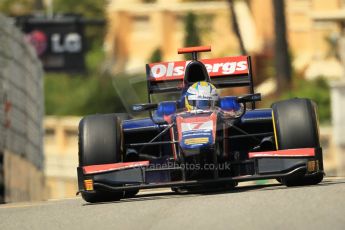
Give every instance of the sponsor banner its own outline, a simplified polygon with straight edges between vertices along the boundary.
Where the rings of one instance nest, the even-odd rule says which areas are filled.
[[[247,56],[240,56],[236,57],[228,57],[212,59],[206,59],[200,60],[205,66],[210,76],[210,77],[214,77],[234,75],[245,75],[249,73],[248,67]],[[160,81],[179,80],[183,80],[185,70],[190,61],[177,61],[175,62],[164,62],[148,64],[150,72],[148,78],[151,81]]]
[[[25,33],[27,42],[31,44],[35,48],[37,55],[40,59],[45,70],[50,71],[79,72],[85,71],[85,59],[84,55],[86,51],[86,48],[84,32],[84,25],[82,22],[82,17],[75,15],[70,15],[66,16],[56,17],[51,18],[30,16],[17,18],[17,24],[22,30]]]

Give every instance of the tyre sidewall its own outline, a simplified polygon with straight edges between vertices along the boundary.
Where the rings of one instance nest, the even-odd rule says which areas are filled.
[[[102,164],[116,163],[121,161],[121,153],[120,122],[118,118],[115,114],[105,114],[101,115],[92,115],[85,117],[80,121],[79,126],[79,165],[82,166]]]
[[[276,132],[276,137],[277,145],[279,150],[285,149],[306,148],[314,148],[320,146],[319,138],[318,127],[315,104],[311,100],[307,99],[299,99],[295,98],[297,99],[292,99],[275,103],[272,106],[274,116],[274,120]]]

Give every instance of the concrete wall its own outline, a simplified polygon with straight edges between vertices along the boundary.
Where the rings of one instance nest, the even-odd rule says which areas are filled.
[[[81,117],[74,117],[70,116],[64,117],[50,116],[46,116],[44,120],[45,135],[44,139],[45,157],[45,170],[47,190],[47,199],[59,199],[69,197],[74,197],[78,189],[77,186],[77,178],[76,169],[78,165],[78,125]]]
[[[32,201],[37,201],[45,199],[47,197],[45,193],[45,178],[43,172],[26,159],[15,153],[5,150],[4,155],[5,189],[5,202]]]
[[[43,80],[43,70],[34,50],[25,40],[24,35],[14,26],[14,22],[0,14],[0,161],[1,165],[0,182],[0,199],[6,202],[42,199],[44,195],[43,164],[44,159],[43,154],[43,134],[42,121],[44,113]]]
[[[345,81],[341,81],[337,82],[333,82],[331,85],[331,91],[332,111],[333,133],[336,149],[337,175],[345,176],[345,121],[344,117],[345,109]]]

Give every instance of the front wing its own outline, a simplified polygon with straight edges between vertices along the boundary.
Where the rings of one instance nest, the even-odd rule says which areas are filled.
[[[242,162],[236,162],[230,163],[230,170],[237,164],[242,164],[249,167],[241,167],[251,169],[247,172],[243,172],[237,176],[220,176],[215,168],[214,178],[199,180],[187,180],[185,176],[185,168],[180,166],[169,167],[154,167],[149,161],[127,162],[110,164],[86,166],[77,168],[79,189],[79,192],[93,193],[98,190],[121,191],[137,189],[145,189],[182,186],[206,185],[215,183],[234,182],[239,182],[264,179],[273,179],[286,177],[299,174],[309,176],[316,174],[323,173],[323,169],[322,148],[302,148],[300,149],[294,149],[260,152],[249,152],[249,159]],[[171,171],[180,172],[181,176],[176,178],[170,178]]]

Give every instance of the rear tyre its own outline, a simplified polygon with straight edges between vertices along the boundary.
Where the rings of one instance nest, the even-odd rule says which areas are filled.
[[[120,128],[120,121],[116,115],[117,114],[106,114],[102,115],[92,115],[85,117],[79,122],[79,166],[116,163],[121,161],[121,151]],[[102,190],[98,190],[93,193],[87,192],[81,192],[83,199],[88,202],[95,203],[93,202],[115,201],[123,198],[123,192],[113,192]]]
[[[276,145],[278,150],[300,148],[313,148],[320,147],[316,109],[316,105],[311,100],[296,98],[275,103],[272,105],[273,115],[273,120],[276,132]],[[287,186],[308,185],[312,185],[320,183],[322,180],[324,175],[323,173],[319,173],[312,175],[307,175],[303,174],[294,175],[290,177],[280,178],[277,180]],[[321,161],[319,165],[322,165]]]

